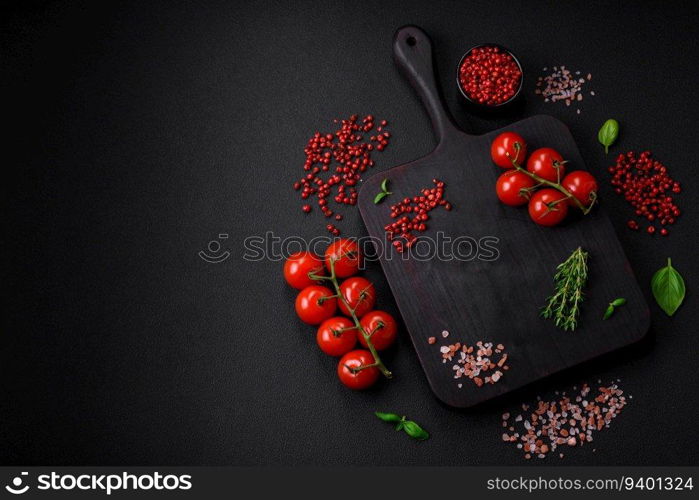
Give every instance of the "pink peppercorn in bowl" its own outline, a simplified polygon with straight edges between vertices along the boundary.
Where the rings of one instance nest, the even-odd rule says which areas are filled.
[[[498,44],[488,43],[475,46],[470,49],[462,56],[457,67],[457,85],[461,95],[467,104],[476,110],[488,112],[501,111],[510,107],[521,96],[523,84],[523,69],[517,57],[508,49]]]

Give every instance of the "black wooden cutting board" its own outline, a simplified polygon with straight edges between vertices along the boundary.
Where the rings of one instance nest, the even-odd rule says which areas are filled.
[[[430,117],[439,144],[430,155],[368,178],[358,195],[360,212],[370,235],[383,243],[380,261],[433,392],[440,400],[455,407],[469,407],[566,368],[634,342],[645,335],[649,326],[649,309],[604,208],[604,199],[588,216],[570,216],[563,225],[552,228],[536,226],[529,218],[526,207],[507,207],[497,200],[494,185],[502,170],[491,162],[488,145],[503,129],[480,136],[467,135],[455,126],[442,102],[435,82],[430,38],[418,28],[409,26],[399,29],[394,38],[394,60],[420,96]],[[391,221],[390,205],[432,186],[433,177],[445,181],[445,196],[453,205],[451,212],[440,208],[431,211],[427,230],[419,237],[436,239],[439,230],[451,238],[472,237],[460,246],[464,257],[468,255],[468,241],[495,236],[498,258],[487,260],[487,249],[470,261],[435,257],[425,260],[398,254],[387,241],[384,226]],[[540,318],[540,311],[552,289],[555,268],[579,246],[589,252],[589,277],[578,328],[574,332],[559,330],[552,321]],[[473,346],[479,341],[504,344],[509,368],[498,382],[478,387],[471,379],[454,379],[453,362],[443,363],[439,347],[457,342]],[[586,169],[568,127],[552,117],[541,115],[522,120],[505,128],[523,135],[531,150],[546,146],[555,148],[569,161],[568,170]],[[622,296],[628,301],[611,319],[601,321],[609,301]],[[372,203],[383,178],[389,178],[392,194],[380,205]],[[430,336],[438,339],[434,345],[427,343]],[[446,329],[450,335],[445,339],[440,333]]]

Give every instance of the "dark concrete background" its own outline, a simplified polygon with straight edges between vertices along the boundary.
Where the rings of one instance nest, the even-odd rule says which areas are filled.
[[[697,464],[697,304],[697,127],[698,10],[692,2],[385,1],[374,2],[135,2],[108,6],[100,2],[3,5],[1,39],[3,115],[10,131],[4,134],[2,282],[5,297],[0,338],[0,463],[73,465],[166,464],[522,464],[521,452],[501,442],[500,414],[527,400],[576,383],[617,380],[634,398],[609,430],[596,435],[595,452],[587,446],[537,464]],[[652,308],[652,330],[645,342],[573,369],[474,410],[459,412],[443,406],[432,396],[406,333],[386,358],[397,377],[361,394],[341,388],[334,374],[335,364],[314,346],[314,330],[297,321],[293,309],[294,292],[284,285],[280,262],[243,262],[243,238],[268,231],[308,238],[325,233],[319,212],[304,218],[291,183],[300,176],[305,142],[315,130],[332,131],[332,119],[359,113],[390,119],[393,139],[389,149],[377,158],[376,172],[428,153],[435,144],[423,107],[392,64],[391,41],[395,29],[404,24],[418,24],[432,36],[440,84],[459,125],[477,134],[536,113],[549,113],[569,124],[589,169],[602,180],[601,196]],[[596,140],[597,129],[608,116],[620,120],[622,133],[612,152],[651,149],[685,188],[678,202],[684,213],[667,239],[631,232],[625,226],[631,210],[610,189],[605,168],[611,163]],[[490,41],[508,46],[520,56],[526,71],[526,107],[511,116],[490,120],[473,117],[457,105],[454,72],[459,57],[471,45]],[[573,108],[545,104],[533,95],[533,81],[543,67],[562,64],[594,75],[578,116]],[[653,303],[648,282],[669,255],[686,280],[689,294],[675,317],[669,318]],[[415,443],[374,418],[374,409],[408,414],[433,434],[429,442]],[[221,264],[204,263],[196,254],[221,232],[231,235],[221,243],[233,255]],[[391,295],[376,263],[366,273],[378,284],[380,307],[396,312]],[[365,235],[357,212],[345,210],[344,235]]]

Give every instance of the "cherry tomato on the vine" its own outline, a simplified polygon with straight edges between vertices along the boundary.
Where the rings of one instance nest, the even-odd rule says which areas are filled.
[[[567,190],[587,208],[595,201],[598,187],[596,179],[589,172],[578,170],[569,173],[563,180],[561,184]],[[578,205],[574,200],[569,199],[570,206],[578,207]]]
[[[566,217],[568,210],[568,201],[565,195],[553,188],[546,188],[538,191],[534,194],[529,202],[528,209],[529,214],[532,220],[536,223],[543,226],[554,226],[560,223]]]
[[[371,366],[375,361],[370,351],[358,349],[345,354],[339,361],[337,371],[340,381],[347,387],[351,389],[358,390],[366,389],[372,385],[378,380],[380,373],[377,367]],[[360,368],[365,366],[370,366],[367,368]]]
[[[522,166],[527,155],[527,145],[523,138],[518,134],[514,132],[503,132],[494,139],[491,145],[491,158],[495,164],[503,168],[513,168],[512,160]],[[514,145],[519,143],[519,149]]]
[[[562,156],[555,150],[551,148],[541,148],[532,152],[527,161],[526,167],[527,171],[537,175],[542,178],[554,183],[558,183],[565,177],[565,163]]]
[[[329,318],[334,315],[337,307],[337,301],[332,291],[326,287],[317,285],[313,285],[305,288],[298,294],[295,303],[295,307],[297,314],[302,321],[312,325],[316,325]]]
[[[370,336],[370,340],[377,351],[383,350],[391,346],[395,341],[397,334],[397,324],[395,320],[389,313],[378,310],[367,312],[361,319],[360,323],[365,332]],[[363,335],[358,333],[359,342],[365,347],[369,347]]]
[[[368,311],[372,309],[375,303],[376,294],[375,289],[372,283],[363,277],[351,277],[344,281],[340,285],[340,294],[345,300],[338,300],[340,310],[345,314],[350,316],[351,312],[345,304],[345,301],[350,308],[353,309],[357,317],[361,317]]]
[[[319,275],[325,275],[325,270],[323,264],[323,260],[318,256],[309,251],[304,251],[293,254],[285,261],[284,268],[284,277],[288,284],[294,288],[302,289],[317,283],[309,277],[309,273],[313,273]]]
[[[342,278],[351,276],[357,273],[362,262],[362,259],[356,239],[343,238],[335,241],[326,249],[325,256],[325,264],[328,270],[331,271],[331,261],[334,261],[334,265],[336,276]]]
[[[533,187],[536,183],[533,179],[522,172],[512,169],[500,175],[496,183],[496,193],[501,202],[510,206],[519,206],[527,203],[531,192],[526,190]]]
[[[325,320],[318,329],[316,338],[319,348],[326,354],[332,356],[341,356],[354,349],[357,341],[357,329],[353,321],[347,318],[338,316]]]

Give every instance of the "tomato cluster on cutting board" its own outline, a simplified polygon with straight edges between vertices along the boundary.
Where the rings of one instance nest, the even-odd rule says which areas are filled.
[[[579,209],[586,214],[593,206],[597,198],[597,181],[588,171],[578,170],[566,174],[566,163],[561,154],[553,148],[546,147],[537,149],[528,155],[527,142],[516,132],[503,132],[496,137],[491,144],[491,158],[496,165],[507,170],[496,181],[496,194],[501,202],[510,206],[519,206],[528,204],[528,212],[532,221],[541,226],[556,226],[566,218],[570,207]]]

